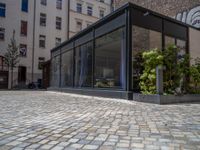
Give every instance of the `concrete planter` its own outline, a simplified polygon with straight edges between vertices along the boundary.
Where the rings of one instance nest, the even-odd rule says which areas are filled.
[[[165,104],[182,103],[200,103],[200,94],[191,94],[179,96],[171,95],[147,95],[134,93],[133,96],[133,100],[136,101],[150,103],[161,104]]]

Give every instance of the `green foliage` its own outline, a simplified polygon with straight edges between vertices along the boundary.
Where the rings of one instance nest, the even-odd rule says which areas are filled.
[[[169,45],[162,53],[159,49],[154,49],[149,51],[143,52],[142,56],[143,62],[143,73],[140,77],[140,88],[143,94],[156,94],[156,67],[160,66],[164,66],[165,70],[164,71],[164,90],[166,94],[181,94],[185,92],[186,90],[187,85],[185,84],[186,78],[189,74],[190,71],[189,66],[189,55],[185,54],[180,55],[180,50],[174,45]],[[200,60],[199,63],[200,64]],[[200,65],[199,66],[200,69]]]
[[[195,94],[199,94],[200,92],[200,88],[199,90],[200,84],[200,58],[196,58],[198,59],[195,59],[195,64],[191,66],[189,70],[190,72],[190,81],[191,79],[190,84],[190,92]]]
[[[19,61],[19,55],[18,48],[19,48],[16,43],[15,36],[15,31],[13,31],[13,36],[10,41],[10,45],[9,43],[8,46],[7,51],[4,56],[5,58],[5,62],[13,71],[13,69]]]
[[[143,73],[140,77],[140,84],[139,82],[140,88],[143,94],[156,94],[156,67],[160,65],[161,67],[163,64],[163,57],[161,51],[158,50],[158,49],[154,49],[146,52],[143,52],[142,56],[143,62],[143,66],[144,68]]]
[[[185,54],[183,55],[179,55],[180,50],[174,45],[169,45],[163,52],[164,62],[163,62],[165,67],[164,76],[164,91],[168,94],[181,94],[185,92],[186,90],[186,85],[184,84],[187,76],[189,72],[189,55]]]

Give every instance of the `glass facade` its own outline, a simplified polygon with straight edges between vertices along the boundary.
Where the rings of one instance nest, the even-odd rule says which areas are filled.
[[[123,63],[124,61],[124,56],[123,52],[125,44],[125,39],[124,41],[125,35],[124,28],[122,28],[110,33],[105,35],[95,40],[95,87],[104,88],[123,88],[125,83],[124,84],[125,72],[124,67],[125,67]]]
[[[62,54],[62,56],[61,63],[62,61],[61,70],[61,87],[72,87],[73,85],[73,50],[70,50]]]
[[[163,17],[143,9],[137,7],[126,10],[131,10],[130,14],[123,9],[117,13],[112,14],[104,19],[89,27],[73,37],[67,42],[60,45],[52,51],[52,54],[66,46],[70,50],[61,53],[61,64],[59,64],[60,57],[52,57],[52,86],[59,86],[59,81],[62,87],[66,87],[88,89],[95,89],[103,91],[113,90],[130,92],[135,93],[140,93],[140,79],[144,69],[142,59],[142,52],[157,49],[162,51],[170,44],[175,44],[181,50],[177,57],[178,58],[184,55],[187,51],[188,38],[187,36],[188,28],[184,25],[182,25],[174,21]],[[61,74],[59,77],[59,65],[61,65]],[[61,75],[61,82],[59,79]],[[131,5],[126,7],[132,7]]]
[[[89,42],[80,46],[76,47],[75,52],[75,86],[78,87],[91,87],[92,85],[92,55],[93,43],[91,42]]]
[[[60,81],[60,55],[57,56],[52,58],[51,63],[51,86],[54,87],[59,87]]]
[[[154,49],[162,50],[162,33],[152,30],[137,26],[133,25],[132,28],[132,82],[133,80],[132,88],[134,92],[140,92],[139,81],[140,83],[140,77],[143,72],[142,59],[142,52]]]

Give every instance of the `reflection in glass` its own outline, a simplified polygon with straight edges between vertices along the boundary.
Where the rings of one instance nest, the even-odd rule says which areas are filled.
[[[165,37],[165,48],[171,45],[175,45],[175,38],[174,37],[166,36]]]
[[[157,49],[161,50],[162,48],[162,34],[159,32],[152,30],[147,29],[140,27],[134,25],[133,27],[132,25],[132,66],[133,70],[132,73],[133,87],[132,87],[134,92],[140,92],[139,81],[140,83],[140,77],[143,72],[142,59],[142,54],[145,50],[146,51],[157,48]]]
[[[78,87],[91,87],[92,81],[92,48],[93,44],[92,42],[88,42],[88,43],[82,45],[76,48],[75,55],[75,86]]]
[[[61,73],[61,85],[62,87],[69,86],[73,86],[73,51],[71,50],[62,54],[62,58]]]
[[[124,36],[125,32],[123,27],[109,34],[103,36],[95,40],[95,87],[104,88],[124,88],[125,86],[125,65],[124,46],[125,42],[124,40]]]
[[[59,78],[60,72],[60,56],[55,56],[57,57],[53,57],[51,63],[52,61],[51,66],[51,83],[52,87],[59,87],[59,80],[60,76]]]

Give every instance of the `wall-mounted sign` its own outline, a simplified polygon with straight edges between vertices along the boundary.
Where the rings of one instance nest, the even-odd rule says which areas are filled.
[[[176,19],[183,22],[198,28],[200,28],[200,6],[198,6],[191,9],[192,10],[181,12],[183,13],[178,13],[176,17]]]

